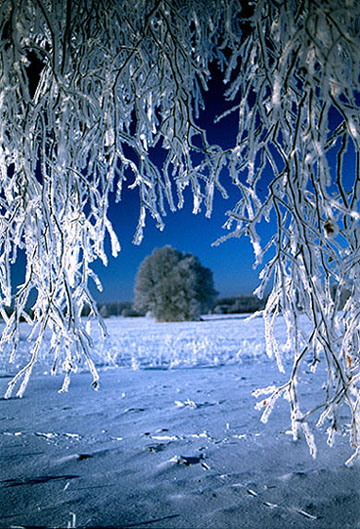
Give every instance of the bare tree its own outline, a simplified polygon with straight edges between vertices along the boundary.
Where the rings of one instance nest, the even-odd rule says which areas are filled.
[[[79,356],[85,355],[97,383],[97,375],[89,353],[90,339],[80,315],[84,305],[91,305],[90,318],[97,312],[88,290],[92,262],[99,257],[105,264],[104,238],[110,234],[114,256],[119,250],[119,244],[107,216],[109,193],[114,191],[119,199],[126,178],[140,197],[140,213],[135,242],[140,243],[146,216],[149,212],[162,230],[165,207],[175,210],[174,188],[177,196],[177,208],[182,206],[184,188],[191,186],[196,214],[204,201],[207,215],[211,214],[215,191],[227,196],[219,175],[224,166],[242,197],[229,213],[227,237],[250,236],[258,265],[267,253],[258,295],[271,283],[273,288],[264,312],[269,355],[275,353],[280,369],[283,365],[273,331],[277,315],[283,315],[289,327],[289,346],[294,352],[294,367],[287,384],[272,391],[266,401],[265,420],[276,398],[285,393],[290,401],[294,436],[302,429],[314,454],[315,450],[307,424],[308,413],[300,408],[296,387],[303,363],[310,360],[314,370],[319,362],[326,362],[328,377],[320,421],[329,420],[329,443],[338,427],[338,408],[344,401],[352,413],[351,442],[358,454],[360,445],[359,392],[359,195],[359,45],[360,5],[354,0],[347,0],[340,6],[336,0],[258,0],[251,8],[236,0],[139,0],[133,1],[93,0],[2,0],[0,7],[0,135],[1,205],[0,264],[1,312],[6,324],[0,346],[11,345],[10,358],[16,354],[19,325],[31,292],[35,290],[34,319],[29,321],[35,339],[30,361],[9,385],[7,397],[21,380],[18,396],[23,393],[46,329],[53,333],[54,370],[60,359],[69,375]],[[210,145],[198,119],[212,68],[223,72],[226,94],[239,123],[232,146],[225,150],[216,145]],[[25,284],[12,294],[10,273],[19,249],[27,253]],[[270,240],[261,240],[261,222],[270,219],[276,227]],[[308,318],[311,330],[306,333],[299,323],[299,305]],[[163,167],[159,168],[154,159],[154,148],[165,150]],[[350,292],[344,311],[340,312],[340,298],[345,286]],[[13,304],[16,310],[8,317],[4,307]]]

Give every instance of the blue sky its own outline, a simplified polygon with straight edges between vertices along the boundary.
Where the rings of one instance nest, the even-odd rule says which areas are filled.
[[[179,250],[196,255],[204,266],[212,270],[216,289],[220,297],[252,294],[259,283],[259,274],[262,267],[254,268],[254,254],[249,238],[231,239],[215,247],[211,244],[227,232],[221,228],[227,219],[226,212],[232,209],[240,197],[238,189],[233,185],[228,185],[229,175],[223,170],[221,181],[231,196],[226,201],[219,192],[215,196],[213,212],[210,219],[205,218],[205,208],[197,215],[192,214],[192,199],[191,192],[185,193],[185,203],[184,208],[173,213],[169,212],[165,219],[165,228],[161,233],[156,227],[156,222],[148,215],[142,244],[138,246],[132,244],[138,220],[139,206],[137,190],[130,191],[125,188],[120,202],[115,205],[113,196],[108,213],[121,244],[121,251],[117,258],[112,258],[108,240],[106,243],[109,259],[107,268],[99,261],[94,263],[93,267],[103,285],[103,292],[98,292],[93,283],[89,286],[97,302],[112,301],[129,301],[133,300],[136,273],[141,262],[156,248],[170,245]],[[235,112],[215,126],[213,124],[214,117],[225,109],[228,104],[224,103],[222,93],[224,88],[218,79],[214,79],[211,88],[212,94],[208,98],[208,104],[201,118],[201,125],[207,129],[209,142],[226,147],[232,147],[236,135],[237,117]],[[349,184],[352,188],[355,171],[354,147],[350,145],[344,170],[348,175]],[[14,273],[17,285],[23,278],[24,264],[24,255],[20,252],[18,261],[14,267]],[[266,243],[270,234],[277,230],[273,222],[259,228],[259,234],[263,235],[262,243]],[[333,170],[332,178],[335,182],[336,148],[328,154]],[[266,194],[266,182],[262,180],[264,188],[262,192]]]
[[[149,215],[144,232],[144,239],[140,246],[136,246],[132,242],[137,223],[138,208],[134,192],[134,199],[129,201],[129,192],[120,203],[111,206],[110,215],[121,244],[121,251],[117,258],[109,257],[108,267],[104,267],[101,263],[95,263],[94,268],[103,284],[103,293],[98,293],[93,287],[92,292],[98,301],[132,300],[135,278],[138,267],[144,258],[151,253],[154,248],[170,245],[179,250],[192,253],[198,257],[203,265],[211,269],[214,276],[215,287],[221,296],[227,296],[243,294],[251,294],[258,284],[258,274],[260,270],[253,270],[254,255],[250,241],[245,237],[238,239],[232,239],[215,247],[211,245],[217,238],[227,233],[222,226],[226,219],[225,212],[230,209],[234,202],[231,198],[224,200],[219,193],[214,203],[214,210],[210,219],[205,218],[204,211],[197,215],[192,215],[192,202],[189,194],[183,209],[173,213],[169,213],[165,219],[165,228],[161,233],[154,221]]]
[[[224,200],[219,192],[215,197],[213,212],[210,219],[205,218],[205,208],[197,215],[192,215],[192,197],[190,191],[185,196],[184,208],[174,213],[169,212],[165,219],[165,228],[161,233],[156,227],[156,223],[148,214],[143,241],[140,246],[135,246],[132,242],[137,225],[139,208],[137,191],[126,190],[120,203],[110,205],[110,217],[120,241],[122,249],[116,260],[110,256],[108,266],[104,267],[100,262],[93,265],[103,285],[103,292],[99,293],[95,288],[90,289],[98,302],[107,301],[132,300],[137,270],[144,258],[156,248],[170,245],[179,250],[192,253],[198,257],[203,265],[211,269],[214,276],[215,287],[220,297],[252,294],[259,283],[259,275],[262,265],[254,269],[254,253],[249,239],[244,236],[239,239],[231,239],[215,247],[211,244],[227,232],[222,227],[227,218],[226,211],[231,210],[240,197],[239,191],[234,185],[226,185],[230,178],[224,169],[221,180],[230,194],[229,199]],[[228,148],[234,140],[236,125],[236,114],[227,118],[215,127],[211,123],[218,110],[211,104],[203,114],[202,123],[208,131],[210,141]],[[349,143],[343,170],[350,190],[354,184],[355,158],[353,145]],[[258,232],[264,245],[276,229],[274,218],[269,224],[261,223]],[[329,152],[329,162],[332,169],[332,179],[336,180],[335,170],[338,145]],[[262,179],[264,195],[267,193],[266,182]],[[215,80],[215,92],[221,89]]]
[[[121,252],[116,259],[109,257],[109,262],[106,268],[100,263],[96,263],[94,268],[103,284],[103,292],[99,293],[93,287],[91,290],[96,300],[101,301],[132,300],[136,273],[139,266],[144,258],[151,253],[154,248],[170,245],[179,250],[196,255],[202,264],[212,270],[216,289],[221,297],[243,294],[251,294],[259,283],[258,276],[260,269],[253,270],[254,254],[249,238],[232,239],[215,247],[211,244],[227,232],[221,227],[228,218],[225,213],[233,208],[241,194],[234,185],[227,185],[228,175],[223,169],[222,183],[231,194],[228,200],[223,199],[220,193],[215,196],[213,212],[210,219],[205,218],[205,208],[197,215],[192,215],[192,199],[190,191],[186,196],[184,208],[174,213],[169,212],[165,219],[165,229],[161,232],[156,227],[156,223],[148,214],[143,241],[139,247],[132,243],[138,219],[139,206],[136,191],[124,191],[121,203],[110,205],[110,217],[121,244]],[[234,104],[225,101],[223,95],[225,88],[220,75],[214,75],[208,92],[204,94],[205,106],[199,121],[207,131],[209,142],[226,148],[234,145],[236,137],[238,113],[231,114],[214,126],[214,118]]]
[[[156,248],[170,245],[179,250],[197,255],[202,265],[212,269],[216,289],[221,297],[243,294],[251,294],[259,283],[258,276],[260,269],[253,270],[254,254],[248,238],[232,239],[216,247],[211,244],[227,232],[221,228],[227,218],[225,212],[232,209],[240,196],[239,191],[234,185],[227,185],[229,177],[224,169],[222,176],[222,183],[231,195],[226,201],[219,192],[215,195],[213,211],[211,219],[205,218],[205,206],[198,215],[193,215],[192,210],[193,205],[191,191],[185,192],[185,203],[183,209],[173,213],[169,211],[164,219],[165,227],[162,232],[157,228],[154,219],[148,214],[143,241],[140,246],[133,245],[133,240],[138,220],[139,202],[137,189],[131,191],[123,188],[122,200],[116,205],[112,196],[110,205],[109,216],[121,245],[121,251],[116,259],[111,256],[109,240],[105,241],[109,259],[107,268],[99,260],[92,265],[103,286],[103,291],[99,293],[91,279],[90,289],[95,299],[100,302],[109,301],[132,301],[134,294],[135,277],[140,263]],[[224,100],[223,93],[225,89],[221,76],[216,74],[210,83],[209,92],[204,94],[205,106],[199,121],[200,125],[206,129],[209,142],[224,147],[232,147],[236,138],[237,124],[237,112],[228,116],[214,127],[214,118],[232,105]],[[24,252],[19,251],[18,259],[12,270],[14,286],[24,281],[25,259]],[[127,185],[132,183],[129,178]]]

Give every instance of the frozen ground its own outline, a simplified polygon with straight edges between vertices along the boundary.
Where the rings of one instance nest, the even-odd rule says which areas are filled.
[[[288,375],[280,375],[274,362],[266,357],[261,319],[257,318],[248,325],[243,318],[223,319],[219,317],[197,323],[160,324],[144,319],[114,319],[108,321],[109,338],[103,343],[94,329],[95,357],[101,368],[101,387],[98,393],[91,389],[91,378],[85,369],[73,377],[68,394],[57,394],[63,378],[45,375],[49,370],[46,348],[23,399],[1,400],[0,427],[0,528],[50,527],[55,528],[115,528],[210,529],[360,528],[360,463],[348,468],[343,464],[351,453],[345,431],[338,434],[334,448],[328,448],[321,432],[317,435],[318,457],[313,460],[303,439],[295,442],[289,434],[289,414],[287,403],[280,399],[267,425],[260,423],[252,391],[279,382]],[[321,400],[322,370],[318,374],[305,376],[302,395],[304,407]],[[0,393],[4,394],[8,380],[9,367],[1,361]],[[25,360],[28,344],[22,342],[19,364]],[[285,340],[284,330],[280,322],[277,335]]]

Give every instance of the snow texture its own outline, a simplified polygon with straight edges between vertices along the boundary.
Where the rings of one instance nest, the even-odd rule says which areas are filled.
[[[280,398],[275,405],[272,420],[264,425],[260,421],[253,392],[258,388],[279,385],[284,376],[266,356],[261,318],[254,319],[250,325],[240,318],[193,323],[161,324],[142,319],[127,320],[113,318],[109,324],[108,355],[122,367],[110,369],[112,362],[100,369],[102,382],[99,392],[91,391],[89,374],[84,371],[73,378],[69,392],[60,394],[56,391],[61,385],[61,378],[34,373],[24,398],[1,400],[0,467],[0,527],[77,528],[118,528],[150,526],[159,529],[201,529],[205,527],[240,529],[309,529],[360,528],[360,468],[357,461],[349,469],[343,462],[352,454],[345,428],[337,433],[335,445],[329,448],[323,433],[315,431],[315,437],[320,449],[316,460],[311,458],[304,439],[293,440],[287,403]],[[323,398],[321,368],[315,373],[304,373],[301,401],[306,409]],[[277,327],[277,336],[281,342],[286,341],[286,327]],[[139,369],[130,369],[131,357],[138,357]],[[0,390],[4,391],[7,379],[0,378]],[[178,362],[173,369],[164,369],[176,358]],[[291,362],[284,362],[285,370],[291,369]],[[198,345],[207,338],[203,351]],[[345,423],[350,414],[343,409]],[[46,369],[46,357],[41,366]]]
[[[265,424],[279,397],[288,401],[291,388],[293,367],[292,356],[287,347],[287,332],[286,323],[283,318],[278,318],[274,330],[276,340],[283,359],[283,370],[276,374],[276,364],[273,358],[269,358],[264,333],[264,322],[261,315],[248,317],[244,316],[204,316],[204,321],[194,322],[159,323],[149,318],[128,318],[114,317],[107,320],[108,336],[104,339],[95,324],[90,332],[94,347],[93,359],[96,369],[104,376],[104,372],[121,369],[142,370],[194,370],[194,391],[196,391],[196,373],[198,368],[213,368],[231,366],[263,370],[270,370],[273,374],[272,382],[263,386],[261,375],[253,394],[253,406],[261,412],[261,421]],[[325,357],[321,358],[316,373],[312,369],[312,356],[310,351],[299,373],[298,404],[298,415],[294,416],[293,410],[289,413],[291,433],[295,441],[304,434],[314,458],[316,454],[316,445],[313,438],[315,428],[320,430],[324,436],[329,437],[328,443],[332,445],[335,438],[331,420],[322,413],[327,397],[327,384],[328,376]],[[23,338],[19,350],[18,363],[14,365],[7,362],[0,363],[0,376],[8,377],[22,369],[27,359],[33,345]],[[50,332],[44,339],[40,349],[38,361],[34,369],[34,375],[48,375],[51,370],[51,357],[49,353],[51,337]],[[340,410],[341,420],[337,433],[348,435],[351,430],[351,418],[344,403]],[[178,399],[177,406],[197,407],[192,399],[182,401]],[[79,364],[76,369],[80,373],[88,373],[88,366]],[[302,327],[310,332],[311,326],[302,316]],[[27,337],[26,324],[22,323],[20,336]],[[304,389],[308,394],[310,387],[314,392],[314,398],[304,397]],[[311,424],[310,430],[307,421],[304,429],[302,416]],[[63,392],[63,385],[58,387],[59,393]],[[72,384],[68,390],[72,392]]]

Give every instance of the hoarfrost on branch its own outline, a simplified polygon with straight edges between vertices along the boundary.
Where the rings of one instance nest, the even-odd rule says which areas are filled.
[[[106,263],[104,240],[109,236],[114,256],[121,249],[108,217],[109,196],[114,192],[119,201],[124,183],[139,193],[140,213],[134,241],[140,244],[147,215],[151,215],[162,230],[164,211],[182,207],[184,188],[191,187],[195,214],[203,203],[209,216],[218,192],[225,196],[230,180],[240,198],[228,215],[226,238],[250,236],[258,265],[265,259],[257,292],[261,296],[270,284],[272,289],[264,312],[269,355],[274,353],[282,369],[280,350],[273,333],[278,314],[286,319],[294,364],[289,382],[272,392],[265,405],[265,417],[276,398],[283,393],[290,402],[294,436],[302,428],[311,448],[313,443],[307,424],[308,412],[301,411],[297,391],[303,364],[310,361],[313,371],[319,362],[327,363],[328,381],[320,421],[329,420],[329,443],[339,427],[339,407],[346,402],[351,412],[351,442],[358,451],[360,445],[359,338],[360,290],[359,279],[359,125],[360,8],[356,0],[347,0],[342,7],[336,0],[273,1],[259,0],[248,6],[236,0],[130,1],[92,0],[3,0],[0,7],[0,179],[0,262],[1,314],[6,324],[0,343],[13,360],[18,346],[20,318],[26,317],[32,329],[33,344],[29,362],[9,384],[8,397],[19,382],[18,395],[22,395],[46,332],[51,331],[54,372],[59,361],[69,374],[84,355],[97,382],[97,374],[90,355],[91,342],[82,313],[84,306],[90,306],[89,319],[98,314],[88,288],[90,278],[100,285],[90,266],[96,258]],[[199,122],[205,92],[214,69],[223,74],[227,98],[233,105],[229,111],[239,118],[231,147],[225,149],[210,143]],[[11,268],[20,250],[26,253],[25,281],[13,294],[11,286]],[[269,219],[275,228],[268,241],[261,238],[261,224]],[[305,313],[312,327],[308,333],[299,324],[299,310]],[[28,318],[26,308],[34,292],[33,318]],[[156,149],[164,151],[162,168],[156,161]],[[5,307],[15,307],[9,315]]]

